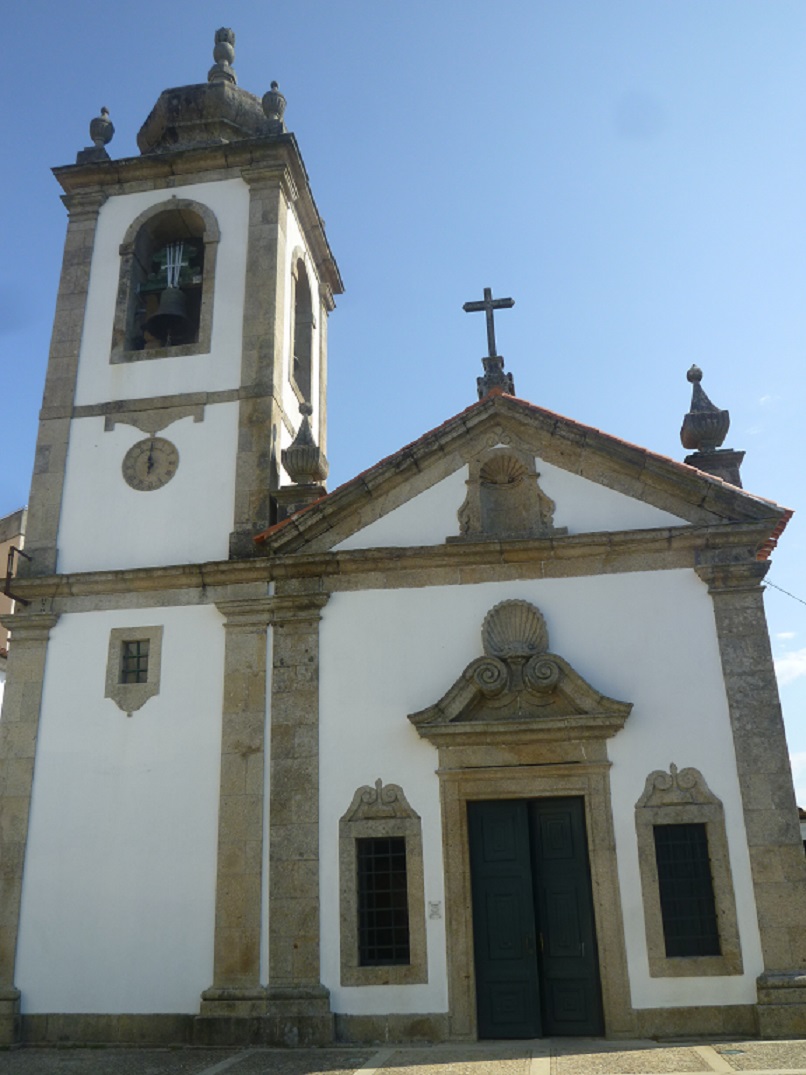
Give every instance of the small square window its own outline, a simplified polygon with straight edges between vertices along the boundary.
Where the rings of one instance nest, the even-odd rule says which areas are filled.
[[[159,693],[161,669],[162,626],[115,628],[110,631],[106,675],[106,685],[105,696],[110,699],[129,716],[144,705],[149,699]]]
[[[123,641],[121,645],[120,676],[119,682],[123,684],[144,683],[148,682],[148,671],[149,639]]]

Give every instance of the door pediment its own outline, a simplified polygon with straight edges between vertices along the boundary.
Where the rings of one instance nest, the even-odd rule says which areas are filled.
[[[482,626],[483,656],[471,661],[442,698],[431,706],[408,717],[421,736],[438,746],[489,746],[552,741],[609,738],[622,728],[633,705],[610,698],[596,690],[563,658],[548,651],[548,632],[542,615],[536,607],[525,601],[504,601],[489,611]]]

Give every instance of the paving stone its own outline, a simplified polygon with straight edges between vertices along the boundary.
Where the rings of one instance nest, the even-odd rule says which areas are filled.
[[[715,1050],[737,1071],[806,1071],[806,1040],[793,1040],[791,1041],[747,1041],[735,1043],[719,1043],[714,1045]]]
[[[378,1070],[377,1075],[494,1075],[529,1075],[531,1050],[530,1046],[435,1046],[423,1049],[400,1049],[395,1051]]]
[[[610,1043],[588,1046],[570,1046],[560,1045],[557,1050],[556,1075],[652,1075],[666,1073],[709,1072],[712,1068],[691,1048],[678,1046],[614,1047]]]

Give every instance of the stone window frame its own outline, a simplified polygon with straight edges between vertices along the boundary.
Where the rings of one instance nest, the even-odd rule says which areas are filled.
[[[211,345],[216,258],[220,232],[216,216],[208,206],[194,200],[172,197],[156,204],[143,211],[130,225],[119,248],[120,260],[119,283],[114,317],[110,363],[115,364],[171,357],[205,354],[210,353]],[[204,262],[202,276],[202,290],[198,336],[195,342],[145,350],[133,349],[127,346],[137,299],[136,278],[144,235],[160,215],[189,211],[201,218],[203,225]]]
[[[422,831],[421,817],[411,808],[401,786],[394,784],[384,785],[379,778],[373,787],[366,785],[357,789],[350,806],[339,822],[340,932],[341,984],[347,986],[417,984],[428,982]],[[359,964],[357,839],[379,837],[405,837],[410,951],[410,963],[363,966]]]
[[[675,977],[726,976],[743,974],[743,966],[723,804],[709,789],[700,771],[694,768],[679,769],[672,763],[669,772],[655,770],[647,778],[644,791],[635,806],[635,818],[644,912],[649,972],[652,978]],[[667,957],[666,952],[654,836],[655,826],[671,824],[705,824],[721,955],[703,956]]]
[[[164,628],[160,626],[135,626],[110,629],[105,689],[105,697],[109,698],[128,716],[139,709],[151,698],[159,693],[161,677],[161,653]],[[120,674],[122,654],[124,642],[149,641],[147,680],[141,683],[120,683]]]

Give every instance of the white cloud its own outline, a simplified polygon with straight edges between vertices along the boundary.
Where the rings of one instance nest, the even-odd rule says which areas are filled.
[[[760,406],[767,406],[777,401],[780,397],[769,394],[766,394],[759,398],[758,402]]]
[[[777,640],[786,641],[790,640],[796,637],[796,632],[792,631],[784,631],[775,633],[775,637]]]
[[[806,676],[806,647],[786,654],[774,660],[779,686],[786,686],[805,676]]]

